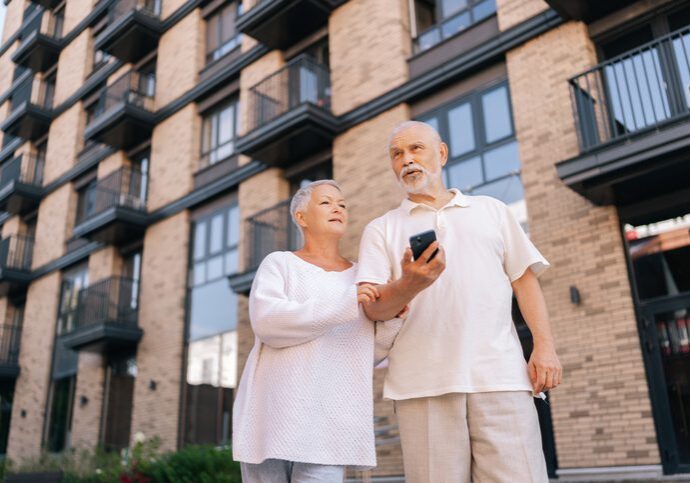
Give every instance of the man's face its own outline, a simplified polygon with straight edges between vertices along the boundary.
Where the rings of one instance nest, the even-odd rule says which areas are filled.
[[[435,186],[442,183],[442,169],[447,160],[447,148],[444,143],[440,143],[432,128],[419,125],[408,127],[397,134],[392,138],[389,148],[389,153],[395,175],[403,188],[409,193],[419,194],[428,192]]]

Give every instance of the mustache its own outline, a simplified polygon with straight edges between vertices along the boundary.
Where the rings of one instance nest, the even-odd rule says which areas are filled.
[[[405,166],[401,171],[399,177],[402,181],[402,178],[407,174],[412,171],[419,171],[426,175],[428,175],[429,174],[427,170],[423,167],[422,166],[415,163],[413,163],[413,164]]]

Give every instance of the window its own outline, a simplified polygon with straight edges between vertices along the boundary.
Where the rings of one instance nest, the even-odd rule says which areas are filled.
[[[88,285],[88,263],[83,263],[63,273],[60,300],[60,304],[53,360],[51,383],[49,392],[48,405],[49,410],[44,435],[44,443],[48,451],[58,452],[70,447],[71,441],[71,425],[78,359],[78,354],[63,345],[60,335],[74,328],[74,319],[80,290]]]
[[[237,48],[241,45],[241,36],[235,27],[235,20],[242,12],[242,3],[234,2],[223,7],[207,19],[206,63],[208,63],[218,59]]]
[[[76,224],[80,223],[90,216],[94,211],[96,207],[97,197],[97,180],[94,178],[84,187],[78,190],[77,210],[76,219]]]
[[[418,34],[414,42],[415,52],[423,52],[445,40],[456,35],[471,26],[495,14],[496,10],[496,0],[416,0],[414,9],[416,26]]]
[[[237,334],[236,330],[237,298],[230,288],[226,276],[238,271],[239,206],[234,203],[197,220],[192,225],[191,269],[189,279],[189,302],[187,346],[186,407],[184,435],[185,444],[228,444],[231,432],[231,411],[233,390],[237,382]]]
[[[92,74],[104,66],[109,62],[112,57],[111,55],[104,51],[94,48],[93,55],[93,59],[91,73]],[[92,42],[95,43],[95,39],[104,31],[107,26],[107,16],[105,16],[92,28]]]
[[[449,147],[449,159],[444,171],[446,186],[458,188],[469,194],[491,196],[499,199],[518,210],[524,198],[523,186],[520,179],[520,162],[512,119],[508,86],[505,82],[479,92],[469,95],[442,107],[419,119],[435,127]],[[516,215],[521,222],[527,221],[525,215],[518,211]]]
[[[226,159],[235,153],[235,141],[237,136],[239,119],[239,102],[237,98],[233,98],[220,107],[214,110],[204,117],[202,129],[202,148],[200,169]]]

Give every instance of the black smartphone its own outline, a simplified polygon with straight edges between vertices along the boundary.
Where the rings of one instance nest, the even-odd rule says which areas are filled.
[[[421,254],[426,250],[428,246],[436,240],[436,235],[434,230],[431,230],[414,235],[410,237],[410,246],[412,250],[414,260],[418,259]],[[428,261],[432,260],[438,251],[438,248],[431,256]]]

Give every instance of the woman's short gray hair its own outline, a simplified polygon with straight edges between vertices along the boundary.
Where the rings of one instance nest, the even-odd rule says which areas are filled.
[[[332,179],[325,179],[312,182],[299,189],[291,199],[290,208],[290,214],[293,221],[298,228],[303,229],[298,223],[296,219],[296,214],[297,212],[306,210],[309,201],[315,188],[322,185],[330,185],[342,192],[342,190],[338,184]]]

